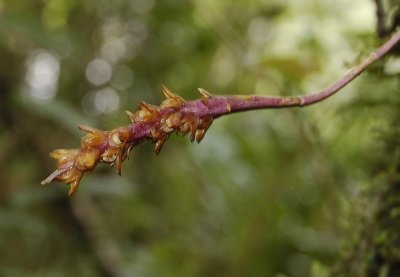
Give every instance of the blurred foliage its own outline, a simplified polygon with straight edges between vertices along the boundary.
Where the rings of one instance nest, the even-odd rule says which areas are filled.
[[[69,0],[0,0],[0,190],[0,276],[327,276],[341,254],[341,241],[351,250],[352,238],[357,249],[359,229],[376,245],[398,242],[398,235],[383,232],[398,218],[398,204],[390,219],[374,213],[399,198],[387,196],[388,184],[398,185],[399,163],[398,121],[400,100],[399,87],[400,59],[393,56],[383,60],[333,98],[310,108],[250,112],[218,119],[200,145],[191,145],[187,138],[171,137],[158,157],[153,154],[152,146],[147,144],[132,150],[131,159],[123,164],[123,177],[116,176],[114,170],[104,166],[84,178],[77,196],[68,199],[66,187],[56,184],[42,189],[39,182],[55,168],[47,154],[54,148],[75,148],[81,135],[76,126],[83,123],[97,128],[108,129],[129,123],[123,110],[134,110],[140,100],[158,104],[162,98],[159,87],[164,84],[187,99],[197,98],[196,87],[202,87],[214,93],[287,95],[310,92],[327,86],[380,43],[375,35],[375,9],[373,1],[308,1],[148,0],[83,1]],[[371,189],[383,192],[380,202],[374,196],[363,206],[358,204]],[[375,225],[375,220],[358,218],[359,212],[370,212],[382,220]],[[398,248],[378,252],[399,261]],[[366,256],[357,259],[349,254],[348,263],[369,260]],[[346,264],[339,264],[337,272],[346,272]],[[383,141],[393,146],[385,153]]]

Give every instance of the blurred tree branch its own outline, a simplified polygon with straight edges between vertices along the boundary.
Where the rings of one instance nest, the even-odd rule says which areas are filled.
[[[400,24],[400,10],[398,6],[394,8],[393,14],[392,17],[392,22],[389,22],[388,17],[388,15],[390,11],[386,11],[384,5],[383,0],[374,0],[376,7],[376,12],[377,22],[376,26],[378,37],[383,38],[387,36],[394,31]]]

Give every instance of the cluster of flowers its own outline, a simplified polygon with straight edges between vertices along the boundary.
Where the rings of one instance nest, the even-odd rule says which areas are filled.
[[[70,186],[69,195],[73,195],[79,186],[82,177],[84,173],[92,171],[96,166],[98,162],[108,163],[112,166],[116,165],[117,173],[121,175],[121,163],[127,158],[132,147],[145,140],[149,140],[155,144],[155,152],[158,154],[171,133],[176,132],[185,135],[189,133],[191,141],[201,142],[207,130],[213,121],[213,117],[208,113],[200,115],[194,111],[185,108],[187,102],[183,98],[163,87],[162,92],[166,98],[159,107],[143,102],[139,104],[138,111],[134,113],[127,111],[131,124],[108,131],[104,131],[85,126],[78,127],[87,134],[82,138],[80,149],[56,149],[50,153],[50,157],[57,161],[57,168],[52,174],[42,181],[42,185],[50,184],[54,179],[64,182]],[[204,109],[207,107],[207,99],[212,96],[204,90],[199,89],[203,97],[197,104],[202,104]]]

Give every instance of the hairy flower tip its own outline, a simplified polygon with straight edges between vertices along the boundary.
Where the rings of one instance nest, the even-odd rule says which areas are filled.
[[[57,161],[57,169],[49,176],[41,182],[42,186],[48,184],[55,179],[66,183],[70,185],[69,196],[73,195],[79,186],[80,181],[84,172],[88,171],[93,169],[97,163],[100,154],[99,150],[94,148],[90,149],[59,149],[55,150],[50,153],[50,157]]]
[[[40,183],[43,185],[49,184],[51,182],[55,179],[61,181],[65,182],[65,183],[70,185],[69,195],[71,195],[75,192],[79,185],[79,183],[83,173],[83,171],[75,166],[75,161],[78,156],[80,152],[78,149],[56,149],[50,153],[50,157],[57,161],[57,169],[44,180]]]

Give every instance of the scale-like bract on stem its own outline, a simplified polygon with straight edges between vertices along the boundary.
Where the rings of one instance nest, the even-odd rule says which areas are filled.
[[[44,180],[42,181],[42,185],[48,184],[56,179],[70,185],[69,195],[73,195],[77,189],[84,173],[93,171],[98,162],[104,162],[116,167],[119,175],[121,174],[121,164],[129,155],[131,148],[145,140],[149,140],[155,144],[155,151],[158,155],[171,133],[176,132],[184,135],[189,134],[191,142],[195,140],[199,143],[203,138],[214,119],[230,113],[257,109],[307,106],[321,101],[336,93],[364,71],[371,64],[382,57],[400,41],[400,31],[398,31],[384,44],[370,55],[358,65],[353,68],[339,80],[323,90],[303,96],[215,96],[203,89],[199,89],[202,98],[191,101],[186,101],[163,86],[162,92],[166,98],[158,107],[144,102],[139,104],[138,111],[134,113],[127,111],[131,124],[108,131],[104,131],[85,126],[78,127],[87,134],[82,138],[80,149],[58,149],[51,152],[49,156],[57,161],[57,169]]]

